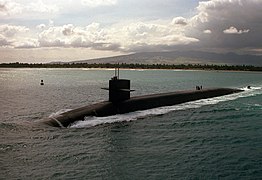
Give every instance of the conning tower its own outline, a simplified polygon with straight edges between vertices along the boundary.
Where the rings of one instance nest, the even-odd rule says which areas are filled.
[[[124,79],[119,79],[115,77],[114,77],[110,80],[109,81],[109,101],[112,102],[117,103],[126,100],[130,99],[130,91],[131,93],[130,86],[130,80]]]
[[[119,103],[126,100],[130,99],[130,92],[133,91],[135,91],[130,89],[130,80],[126,79],[120,79],[119,76],[119,67],[117,68],[115,68],[115,76],[112,77],[110,81],[109,79],[109,88],[103,88],[103,89],[109,90],[109,101],[115,103]]]

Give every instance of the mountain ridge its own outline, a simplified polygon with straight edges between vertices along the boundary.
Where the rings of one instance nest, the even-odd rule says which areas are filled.
[[[219,65],[223,64],[232,65],[243,65],[262,66],[262,56],[256,55],[240,55],[232,52],[224,54],[216,53],[212,52],[192,51],[173,51],[169,52],[144,52],[110,57],[85,60],[72,61],[69,63],[89,63],[87,64],[100,63],[104,64],[106,63],[117,64],[115,63],[137,64],[135,63],[142,64],[215,64]]]

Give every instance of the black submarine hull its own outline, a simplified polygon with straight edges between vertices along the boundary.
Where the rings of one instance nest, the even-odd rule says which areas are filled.
[[[164,106],[169,106],[183,103],[198,100],[227,95],[243,91],[244,90],[225,88],[215,88],[211,89],[195,90],[184,91],[180,91],[168,93],[154,94],[151,95],[137,96],[121,102],[115,103],[108,101],[101,102],[83,107],[72,110],[53,117],[50,117],[41,121],[41,123],[56,127],[66,127],[75,122],[75,121],[84,120],[84,117],[89,116],[95,116],[100,117],[126,113],[140,110],[144,110]]]

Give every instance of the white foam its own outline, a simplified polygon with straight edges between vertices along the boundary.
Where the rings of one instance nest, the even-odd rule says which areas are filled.
[[[53,118],[59,116],[60,114],[73,110],[71,109],[62,109],[58,111],[49,115],[49,118]]]
[[[86,128],[109,123],[124,122],[134,121],[140,119],[150,116],[153,116],[165,114],[170,112],[175,111],[190,109],[199,108],[206,105],[213,105],[222,102],[235,100],[239,98],[254,96],[260,94],[262,94],[262,88],[260,87],[252,87],[252,89],[243,88],[241,88],[246,90],[244,92],[229,95],[212,98],[199,100],[172,106],[168,106],[151,109],[147,110],[139,111],[111,116],[103,117],[85,117],[85,121],[77,121],[69,127],[74,128]]]

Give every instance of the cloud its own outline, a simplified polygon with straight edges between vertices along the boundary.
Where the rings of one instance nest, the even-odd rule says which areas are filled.
[[[69,25],[64,25],[62,31],[62,32],[65,36],[69,36],[74,34],[74,26],[71,24],[67,24]]]
[[[19,33],[21,33],[28,32],[29,30],[29,28],[27,28],[24,26],[15,26],[6,24],[4,25],[0,25],[0,34],[4,35],[6,37],[12,37]]]
[[[8,0],[4,1],[1,0],[0,3],[0,16],[10,16],[14,15],[21,14],[23,10],[23,5],[19,4],[20,3],[13,2]]]
[[[72,47],[79,48],[77,47],[104,50],[114,50],[119,46],[114,43],[110,42],[110,40],[106,38],[107,34],[106,34],[104,29],[100,28],[100,25],[97,23],[93,23],[85,27],[79,27],[81,26],[75,27],[74,25],[70,24],[59,26],[50,27],[39,34],[39,46],[42,47]]]
[[[103,6],[112,6],[117,4],[117,0],[83,0],[81,1],[83,5],[94,8],[96,7]]]
[[[224,30],[223,32],[226,34],[239,34],[248,33],[250,30],[249,29],[239,30],[236,28],[232,26],[229,28]]]
[[[36,26],[36,29],[42,30],[46,28],[46,25],[44,24],[40,24]]]
[[[211,34],[213,32],[211,30],[207,29],[208,30],[204,30],[203,33],[207,34]]]
[[[183,25],[184,26],[188,24],[187,21],[188,20],[182,17],[176,17],[172,20],[172,24],[175,25]]]
[[[248,47],[252,48],[261,47],[262,45],[262,37],[260,34],[262,30],[262,13],[261,9],[262,5],[262,1],[258,0],[211,0],[207,1],[201,1],[196,9],[198,13],[187,21],[191,27],[185,31],[187,35],[194,37],[200,40],[199,45],[200,48],[210,48],[225,49],[235,50],[244,49]],[[212,32],[211,36],[205,36],[204,34],[209,32],[205,30],[209,30]],[[229,36],[229,34],[237,34],[242,36]],[[239,29],[235,27],[245,27]]]
[[[59,9],[56,5],[50,4],[44,4],[42,0],[38,0],[37,2],[33,2],[26,6],[25,9],[28,11],[30,11],[42,13],[47,13],[49,14],[56,13],[60,10]]]
[[[4,25],[0,26],[0,33],[3,34],[7,41],[2,41],[2,46],[7,45],[7,42],[13,42],[8,45],[17,48],[61,47],[86,48],[97,50],[106,50],[126,52],[131,52],[147,50],[153,50],[156,46],[160,50],[165,50],[170,49],[175,46],[186,45],[199,42],[199,40],[193,37],[186,36],[182,27],[174,27],[171,22],[166,24],[138,22],[123,24],[116,24],[109,26],[102,26],[98,23],[94,22],[86,26],[76,26],[72,24],[67,24],[59,26],[47,26],[43,24],[36,26],[37,33],[35,35],[35,31],[23,26],[18,26]]]
[[[6,5],[4,4],[2,3],[4,2],[0,2],[0,12],[4,12],[7,11]]]
[[[12,43],[8,42],[7,38],[0,34],[0,47],[5,47],[10,45]]]
[[[19,46],[19,47],[26,46],[26,43],[28,47],[31,40],[31,42],[33,41],[30,33],[30,29],[24,26],[17,26],[7,24],[1,25],[0,26],[0,47],[8,47],[15,48]],[[30,46],[30,48],[36,47],[38,45],[33,45],[35,46]]]
[[[138,46],[139,48],[139,51],[143,51],[143,49],[147,49],[148,51],[148,47],[158,47],[160,51],[173,46],[184,45],[198,42],[198,39],[191,37],[185,36],[183,28],[177,27],[177,28],[167,25],[155,24],[139,22],[140,23],[136,23],[130,24],[122,28],[120,32],[115,34],[121,34],[121,37],[124,37],[123,43],[122,43],[127,50],[132,51],[134,50],[132,49],[138,50],[135,46]],[[122,34],[120,33],[125,32],[127,33]]]
[[[39,47],[39,42],[35,39],[26,39],[21,42],[16,42],[14,45],[15,49],[16,48],[22,49],[20,48],[28,49],[35,48]]]
[[[62,34],[62,27],[49,27],[49,28],[41,32],[38,36],[39,46],[42,47],[64,47],[66,43],[65,42],[62,38],[61,36]]]
[[[11,18],[18,17],[20,18],[25,17],[34,17],[34,18],[40,15],[48,15],[57,13],[59,10],[58,6],[53,4],[53,2],[50,2],[50,4],[46,4],[41,0],[35,1],[37,2],[33,2],[27,1],[29,2],[23,2],[17,1],[17,2],[9,0],[4,0],[6,1],[0,0],[0,16],[7,18]]]
[[[262,37],[260,34],[262,31],[262,1],[256,0],[204,0],[200,1],[194,12],[194,17],[191,12],[178,14],[172,10],[160,14],[156,7],[160,6],[161,2],[152,1],[152,6],[146,1],[137,4],[138,1],[97,0],[65,1],[59,0],[55,2],[50,0],[27,1],[10,0],[0,1],[0,16],[6,18],[8,17],[13,18],[13,25],[1,25],[0,29],[1,39],[1,46],[21,48],[40,48],[44,47],[75,48],[83,48],[95,50],[105,50],[127,52],[150,51],[159,51],[174,50],[180,48],[216,49],[229,49],[233,51],[241,49],[261,49],[262,45]],[[27,20],[30,21],[27,26],[15,26],[15,22],[23,23]],[[161,6],[161,10],[167,6],[171,5],[172,1],[167,0],[165,6]],[[141,5],[145,12],[137,12]],[[134,4],[140,5],[134,8]],[[147,15],[139,17],[143,13]],[[4,19],[3,23],[8,21]],[[188,2],[184,4],[192,4]],[[54,16],[57,14],[61,16]]]

